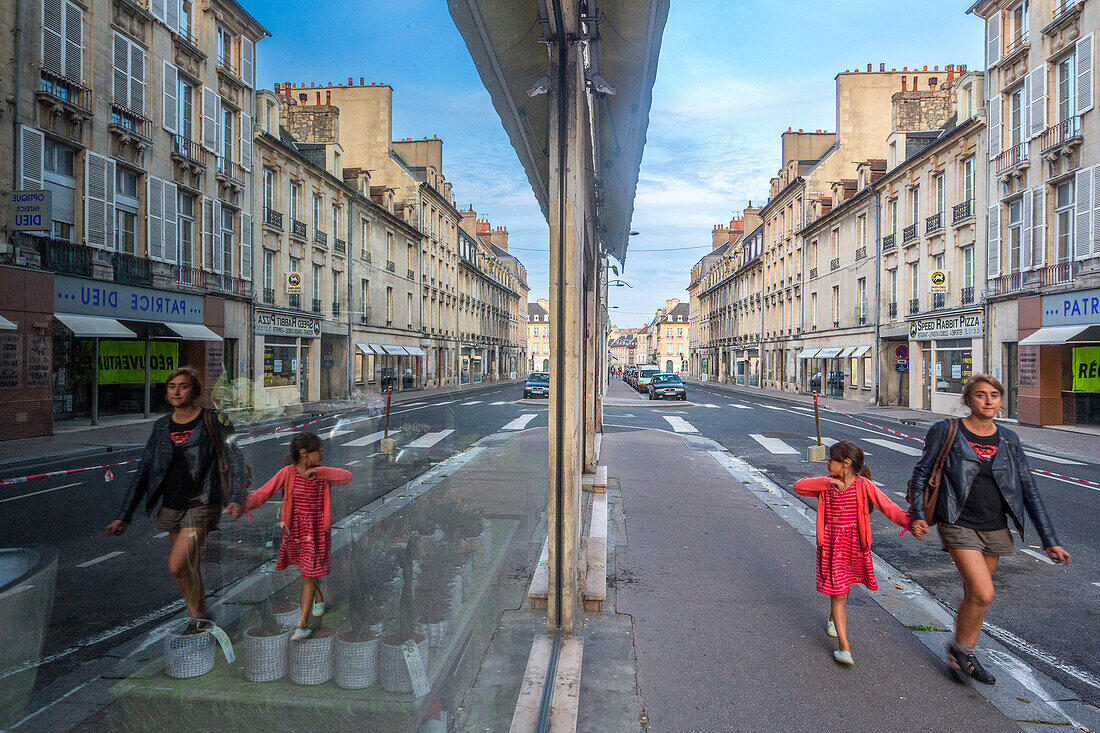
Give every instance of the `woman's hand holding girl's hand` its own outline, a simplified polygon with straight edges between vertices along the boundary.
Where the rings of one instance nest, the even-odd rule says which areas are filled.
[[[1070,564],[1072,560],[1071,555],[1060,546],[1045,547],[1045,551],[1049,558],[1056,564]]]
[[[243,513],[240,504],[232,502],[226,506],[225,511],[233,521],[239,519]]]
[[[927,521],[919,518],[918,520],[912,521],[910,525],[910,530],[917,539],[922,539],[928,533],[929,529]]]

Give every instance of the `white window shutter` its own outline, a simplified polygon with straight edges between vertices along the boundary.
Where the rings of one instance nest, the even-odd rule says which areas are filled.
[[[987,117],[987,132],[989,148],[989,159],[993,160],[1001,153],[1001,95],[994,93],[987,101],[988,108]]]
[[[252,121],[250,116],[242,112],[240,125],[241,129],[240,156],[240,164],[246,174],[251,173],[252,163]]]
[[[1100,165],[1093,167],[1092,174],[1093,212],[1091,226],[1091,252],[1092,256],[1100,255]]]
[[[151,0],[150,4],[151,8],[151,12],[154,18],[164,23],[166,19],[166,0]]]
[[[254,88],[254,45],[252,41],[246,37],[241,36],[241,75],[243,80],[249,88]]]
[[[1089,34],[1076,42],[1076,113],[1081,114],[1091,109],[1093,105],[1093,35]]]
[[[172,133],[177,133],[178,98],[178,69],[167,62],[163,63],[163,102],[162,106],[163,128]]]
[[[987,69],[992,67],[999,61],[1001,54],[1001,13],[997,12],[987,20],[986,39],[987,54],[986,59],[986,63]]]
[[[85,209],[85,241],[88,246],[103,248],[108,247],[107,232],[106,180],[107,158],[87,150],[85,157],[85,195],[84,199]]]
[[[988,265],[987,278],[992,279],[1000,275],[1000,213],[999,206],[995,205],[988,208],[988,236],[987,240],[988,256]]]
[[[83,56],[82,52],[83,44],[83,12],[81,8],[72,2],[67,2],[65,10],[65,76],[70,79],[79,82],[83,81],[82,64]]]
[[[145,97],[145,76],[144,72],[145,56],[143,49],[136,44],[130,43],[130,64],[129,77],[130,83],[129,108],[138,114],[145,115],[144,103]]]
[[[241,218],[240,275],[242,279],[252,281],[252,239],[253,235],[252,226],[252,218],[250,214],[242,213]]]
[[[202,97],[203,130],[202,145],[211,152],[217,153],[217,112],[218,98],[213,89],[204,86]]]
[[[214,198],[213,203],[212,218],[213,222],[212,229],[213,240],[212,245],[214,249],[213,266],[215,271],[220,273],[224,271],[224,250],[222,244],[222,208],[220,200]]]
[[[1033,205],[1032,224],[1033,228],[1032,241],[1032,256],[1024,264],[1025,268],[1030,267],[1042,267],[1045,261],[1045,187],[1042,185],[1033,192]]]
[[[1029,139],[1029,133],[1031,126],[1031,116],[1030,111],[1032,98],[1032,76],[1024,73],[1021,97],[1021,128],[1020,133],[1021,141],[1025,141]],[[1026,144],[1023,152],[1026,157],[1027,152]]]
[[[1046,103],[1046,67],[1043,65],[1030,72],[1030,97],[1029,118],[1030,122],[1029,137],[1033,137],[1042,133],[1046,127],[1045,121]]]
[[[165,261],[173,263],[178,262],[178,247],[177,243],[178,221],[177,215],[178,201],[178,193],[176,184],[165,181],[163,186],[164,190],[163,220],[164,239],[163,254]]]
[[[1074,253],[1075,259],[1082,260],[1087,258],[1091,251],[1091,239],[1092,193],[1092,173],[1090,168],[1076,171],[1075,178],[1075,212],[1074,235]]]
[[[1032,260],[1033,242],[1033,190],[1024,190],[1022,201],[1021,244],[1019,267],[1021,271],[1028,269]]]
[[[203,268],[209,271],[214,271],[214,227],[213,204],[212,200],[204,196],[203,199]]]
[[[43,186],[44,134],[39,130],[25,126],[20,126],[20,170],[21,180],[19,184],[19,190],[41,190]]]
[[[180,0],[165,0],[165,23],[170,30],[174,33],[180,32]]]
[[[126,108],[130,109],[130,76],[129,72],[130,58],[130,43],[126,38],[116,33],[113,39],[112,68],[113,68],[112,95],[114,103]]]
[[[43,32],[42,47],[42,63],[46,70],[58,75],[64,75],[64,60],[65,4],[64,0],[43,0],[42,11]]]
[[[147,227],[147,240],[148,258],[156,260],[164,260],[163,244],[164,240],[163,229],[163,200],[164,182],[160,179],[153,176],[148,176],[147,199],[148,222]]]

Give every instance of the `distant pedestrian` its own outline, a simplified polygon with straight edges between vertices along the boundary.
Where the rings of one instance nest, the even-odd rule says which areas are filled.
[[[861,584],[870,590],[878,590],[870,548],[872,539],[869,518],[871,503],[902,528],[909,526],[909,518],[902,509],[881,492],[871,479],[871,472],[864,462],[864,451],[851,441],[839,441],[829,448],[827,466],[828,476],[801,479],[795,483],[794,490],[801,495],[817,497],[816,530],[817,552],[816,579],[818,591],[830,597],[830,615],[825,633],[838,639],[838,650],[834,651],[836,661],[849,666],[854,665],[847,634],[846,605],[851,585]]]
[[[105,530],[114,537],[125,532],[143,498],[149,515],[159,505],[155,528],[170,537],[169,572],[179,589],[192,620],[191,631],[199,630],[198,619],[211,619],[205,607],[205,590],[201,569],[202,549],[209,532],[216,530],[223,509],[235,518],[243,498],[245,472],[242,458],[233,438],[233,427],[214,410],[202,408],[202,386],[197,370],[184,366],[171,371],[166,382],[166,399],[174,411],[155,422],[137,469],[120,504],[116,517]],[[224,458],[228,469],[224,474],[219,469],[219,461]]]
[[[923,453],[912,474],[909,496],[913,535],[921,539],[936,522],[943,549],[949,553],[963,582],[964,598],[957,611],[955,635],[947,650],[947,662],[957,679],[965,675],[985,684],[995,684],[995,677],[982,666],[974,653],[984,619],[994,597],[993,575],[1000,557],[1014,555],[1014,543],[1006,522],[1010,516],[1023,537],[1025,509],[1037,529],[1047,555],[1057,564],[1070,564],[1072,556],[1061,547],[1033,479],[1024,451],[1015,432],[996,424],[993,419],[1000,411],[1004,392],[1002,384],[992,376],[977,373],[964,386],[962,400],[970,411],[966,418],[938,421],[928,431]],[[939,493],[931,517],[926,516],[925,493],[939,455],[946,448]]]
[[[321,439],[313,433],[301,432],[292,439],[285,467],[247,498],[246,509],[250,511],[262,505],[279,489],[283,491],[280,527],[283,536],[275,570],[283,570],[293,564],[299,568],[302,577],[301,610],[299,622],[292,636],[294,640],[308,638],[312,631],[306,627],[310,616],[320,617],[325,614],[324,598],[317,580],[329,574],[331,559],[331,515],[330,490],[332,485],[343,485],[350,482],[351,474],[343,469],[322,466],[323,452]]]

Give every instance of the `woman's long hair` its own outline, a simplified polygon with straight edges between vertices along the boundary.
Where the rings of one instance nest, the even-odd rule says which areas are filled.
[[[285,465],[289,466],[298,462],[301,449],[310,452],[322,449],[322,441],[315,433],[304,431],[299,433],[291,440],[289,448],[289,454],[285,460]]]

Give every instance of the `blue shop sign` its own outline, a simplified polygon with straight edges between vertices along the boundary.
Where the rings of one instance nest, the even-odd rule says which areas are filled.
[[[1042,297],[1042,326],[1075,325],[1084,325],[1100,324],[1100,288],[1090,290],[1070,292],[1054,295],[1046,295]]]
[[[200,324],[204,322],[203,297],[119,284],[114,282],[59,276],[54,276],[54,312],[98,316],[135,321],[191,323]]]

